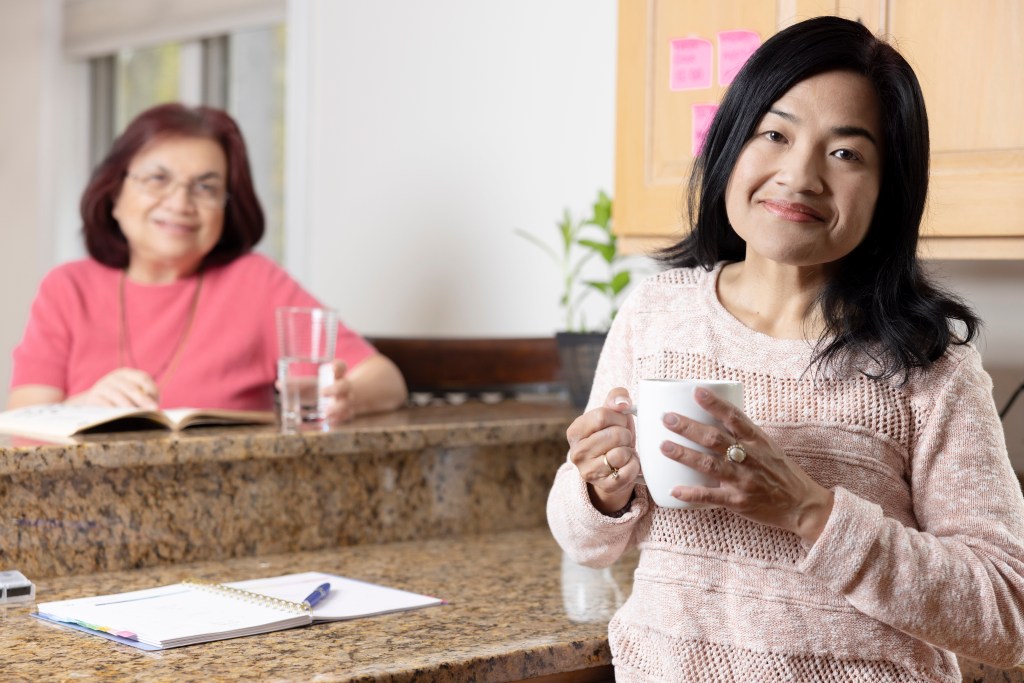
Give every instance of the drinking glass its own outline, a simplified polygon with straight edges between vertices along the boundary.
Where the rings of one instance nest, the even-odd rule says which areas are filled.
[[[333,366],[337,333],[338,317],[334,310],[322,308],[282,307],[275,310],[279,348],[277,375],[277,384],[280,395],[280,418],[282,431],[295,431],[304,426],[327,430],[326,413],[328,400],[322,393],[334,381]]]

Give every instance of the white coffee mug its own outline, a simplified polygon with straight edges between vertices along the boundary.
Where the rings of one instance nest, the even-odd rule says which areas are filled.
[[[649,489],[651,496],[659,506],[673,508],[701,508],[710,506],[685,502],[670,495],[671,490],[677,486],[719,487],[718,481],[664,455],[661,451],[661,443],[671,441],[699,451],[724,458],[723,453],[716,453],[673,432],[664,425],[663,416],[669,412],[680,414],[706,424],[722,427],[720,423],[698,405],[694,396],[695,388],[702,387],[743,410],[743,384],[737,381],[681,379],[643,379],[639,383],[635,404],[636,446],[643,474],[643,481]]]

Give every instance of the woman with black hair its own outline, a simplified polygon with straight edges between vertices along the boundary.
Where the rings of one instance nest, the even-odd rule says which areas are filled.
[[[955,653],[1006,668],[1024,660],[1024,499],[1009,462],[988,376],[972,343],[980,322],[961,301],[930,283],[915,256],[928,183],[928,124],[921,90],[912,69],[896,51],[857,23],[831,16],[801,22],[768,39],[744,66],[724,97],[690,179],[690,234],[661,255],[670,268],[636,288],[613,323],[596,375],[588,410],[569,427],[570,459],[559,471],[548,502],[548,521],[557,540],[576,561],[607,566],[633,545],[641,550],[632,594],[610,623],[609,634],[617,680],[750,681],[960,681]],[[729,379],[744,384],[745,411],[698,390],[695,399],[724,426],[723,430],[668,412],[665,427],[720,454],[712,457],[665,441],[661,452],[720,481],[718,488],[675,487],[673,497],[710,508],[667,509],[655,505],[641,481],[630,407],[638,381],[647,378]]]

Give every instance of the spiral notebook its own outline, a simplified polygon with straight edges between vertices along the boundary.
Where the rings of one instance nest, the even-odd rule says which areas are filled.
[[[282,630],[324,621],[335,621],[442,604],[441,599],[318,572],[309,572],[227,584],[214,584],[190,581],[144,590],[60,601],[39,603],[33,616],[145,650],[159,650]],[[311,609],[301,602],[321,583],[330,583],[331,589],[326,598]]]

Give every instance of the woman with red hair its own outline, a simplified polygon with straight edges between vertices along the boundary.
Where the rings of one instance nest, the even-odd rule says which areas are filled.
[[[22,342],[16,348],[8,408],[44,403],[160,407],[191,407],[268,410],[273,407],[277,352],[274,310],[280,306],[320,307],[319,302],[270,259],[250,251],[264,233],[264,215],[254,190],[244,141],[236,123],[222,110],[171,103],[153,107],[134,118],[95,171],[80,203],[88,258],[58,266],[41,283]],[[407,390],[399,369],[356,333],[340,325],[328,421],[336,424],[361,413],[394,409],[404,402]]]

